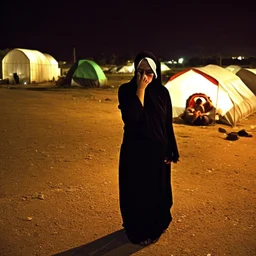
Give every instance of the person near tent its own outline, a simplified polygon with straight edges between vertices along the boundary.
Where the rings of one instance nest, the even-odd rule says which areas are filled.
[[[205,112],[206,113],[210,112],[213,108],[213,104],[211,98],[208,96],[203,97],[205,98],[205,103],[204,101],[203,105]]]
[[[201,113],[205,113],[205,110],[202,99],[201,98],[197,98],[195,102],[194,108],[196,111],[200,111]]]
[[[187,107],[184,112],[182,116],[185,122],[191,125],[195,125],[199,126],[201,125],[205,126],[210,124],[211,120],[207,113],[204,113],[199,110],[195,109],[197,108]]]
[[[188,124],[200,126],[206,126],[212,123],[214,121],[213,120],[210,116],[209,110],[210,111],[211,110],[213,105],[212,104],[211,100],[207,98],[203,104],[203,100],[201,98],[197,98],[195,102],[194,107],[187,107],[184,112],[183,114],[183,118]],[[207,113],[206,111],[207,108]]]
[[[187,107],[182,115],[182,117],[187,124],[193,125],[194,122],[197,118],[199,113],[195,109],[191,107]]]
[[[18,74],[17,73],[13,73],[13,77],[15,82],[15,84],[19,84],[20,83]]]
[[[173,203],[171,181],[171,164],[179,162],[179,154],[173,127],[172,118],[172,105],[170,96],[168,91],[162,84],[160,63],[156,56],[150,52],[140,52],[136,57],[134,63],[135,72],[133,78],[127,83],[121,84],[118,91],[118,105],[124,125],[124,131],[119,158],[119,192],[120,208],[123,224],[127,237],[132,243],[146,245],[156,242],[169,226],[172,220],[171,209]]]

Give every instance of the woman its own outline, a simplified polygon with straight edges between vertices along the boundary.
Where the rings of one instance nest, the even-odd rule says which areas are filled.
[[[135,73],[130,82],[120,85],[118,93],[119,107],[124,125],[124,134],[120,152],[119,167],[119,184],[120,208],[123,221],[123,226],[130,241],[137,244],[146,245],[157,241],[161,235],[168,227],[172,219],[170,210],[172,205],[171,175],[170,168],[171,162],[177,163],[179,159],[179,155],[172,123],[172,108],[170,96],[168,90],[162,85],[161,76],[160,63],[154,54],[147,52],[141,52],[136,57],[134,62],[135,68]]]

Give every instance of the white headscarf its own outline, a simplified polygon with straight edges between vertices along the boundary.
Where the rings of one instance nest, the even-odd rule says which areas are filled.
[[[146,57],[142,59],[141,59],[139,63],[138,64],[137,68],[138,68],[143,60],[147,60],[147,61],[155,76],[155,78],[157,78],[156,65],[156,64],[153,59],[149,58],[150,57]]]

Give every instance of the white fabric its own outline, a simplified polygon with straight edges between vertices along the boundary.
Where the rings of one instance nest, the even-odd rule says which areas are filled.
[[[138,68],[143,60],[147,60],[147,61],[153,72],[155,76],[155,78],[157,78],[156,65],[156,64],[153,59],[146,57],[142,59],[138,64],[137,68]]]

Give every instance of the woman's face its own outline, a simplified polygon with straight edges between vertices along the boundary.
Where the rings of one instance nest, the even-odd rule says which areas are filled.
[[[142,63],[141,61],[140,65],[137,70],[141,75],[142,77],[144,74],[148,77],[147,78],[149,81],[150,82],[153,80],[154,74],[152,70],[147,61],[148,60],[142,60]]]

